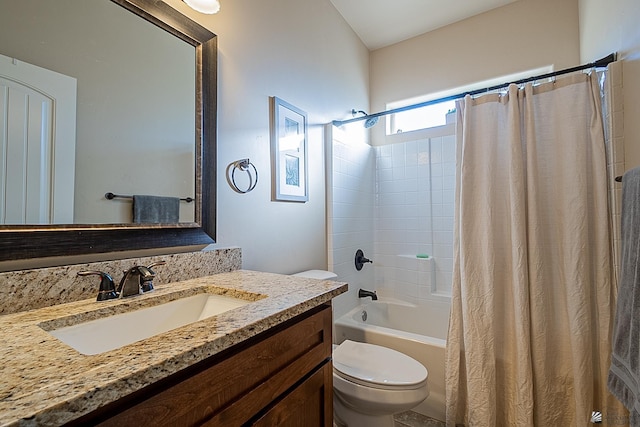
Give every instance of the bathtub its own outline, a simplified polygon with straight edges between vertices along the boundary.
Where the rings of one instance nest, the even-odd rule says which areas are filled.
[[[450,304],[446,302],[434,301],[424,301],[419,306],[399,301],[378,300],[363,304],[334,321],[334,340],[338,344],[347,339],[379,345],[391,348],[406,354],[422,363],[428,371],[429,398],[412,410],[439,420],[445,420],[445,350]]]

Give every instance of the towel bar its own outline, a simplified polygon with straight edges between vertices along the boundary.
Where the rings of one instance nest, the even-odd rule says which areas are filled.
[[[120,198],[133,199],[133,196],[125,195],[121,195],[115,194],[111,192],[107,192],[106,194],[105,192],[105,198],[109,200],[113,200],[115,198]],[[185,198],[180,198],[180,200],[189,203],[193,202],[195,199],[191,197],[187,197]]]

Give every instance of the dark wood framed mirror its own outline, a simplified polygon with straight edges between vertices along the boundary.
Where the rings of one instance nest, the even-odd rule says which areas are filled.
[[[160,0],[106,0],[118,5],[195,48],[195,177],[194,221],[175,224],[120,224],[0,225],[0,261],[10,261],[39,258],[69,256],[149,249],[205,245],[214,243],[216,232],[216,137],[217,103],[217,40],[215,34],[191,20]]]

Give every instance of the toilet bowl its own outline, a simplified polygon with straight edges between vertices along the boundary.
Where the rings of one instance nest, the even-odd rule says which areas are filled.
[[[376,345],[346,340],[341,344],[333,347],[333,391],[334,421],[340,427],[394,427],[393,414],[409,410],[416,406],[427,398],[429,394],[427,381],[428,373],[426,368],[416,360],[396,350]],[[334,273],[321,270],[308,270],[294,275],[294,276],[327,280],[337,278]]]
[[[334,419],[339,426],[357,427],[361,426],[380,427],[394,427],[393,414],[411,409],[426,399],[429,394],[427,381],[428,373],[424,366],[410,357],[392,349],[376,345],[346,340],[333,350],[333,360]]]

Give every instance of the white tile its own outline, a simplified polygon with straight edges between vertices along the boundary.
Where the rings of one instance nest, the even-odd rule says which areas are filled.
[[[405,194],[405,204],[408,205],[413,205],[416,210],[416,215],[418,215],[417,209],[418,207],[419,201],[419,197],[420,193],[417,191],[407,191]]]
[[[433,232],[449,232],[453,237],[454,223],[454,219],[451,217],[432,217],[433,227]]]
[[[447,162],[442,164],[443,174],[443,176],[448,177],[454,177],[455,180],[456,170],[456,163],[454,162]]]
[[[397,159],[403,160],[405,155],[405,151],[406,143],[398,143],[390,145],[391,149],[391,156]]]
[[[378,183],[378,189],[379,193],[388,193],[395,192],[395,188],[396,184],[395,183],[392,179],[387,181],[381,182]]]
[[[429,163],[424,165],[419,165],[417,169],[417,177],[419,180],[420,178],[423,183],[423,185],[430,187],[430,180],[431,174],[430,170],[431,170]]]
[[[389,145],[378,146],[379,150],[379,154],[380,156],[389,157],[392,155],[392,147],[393,146]]]
[[[411,153],[407,152],[405,158],[405,162],[404,162],[406,166],[417,166],[418,162],[418,153]]]
[[[376,168],[379,169],[389,169],[393,167],[393,162],[391,157],[381,157],[376,160]]]
[[[455,163],[456,159],[456,151],[455,136],[448,137],[443,137],[442,154],[442,162],[451,162]]]
[[[430,156],[428,151],[419,151],[417,155],[417,161],[418,165],[428,165],[430,162]]]
[[[387,181],[391,181],[393,178],[393,171],[390,167],[386,169],[381,169],[377,170],[377,176],[378,182]]]
[[[433,241],[434,245],[453,245],[453,233],[449,232],[439,231],[434,231],[433,234],[434,239]]]
[[[442,143],[441,138],[433,138],[432,140],[431,138],[430,155],[431,163],[439,163],[443,161],[442,152]]]
[[[417,192],[418,190],[418,181],[417,177],[412,179],[407,177],[407,179],[405,179],[403,184],[404,192]]]
[[[430,192],[431,196],[431,203],[436,204],[443,204],[443,190],[434,190]]]
[[[445,190],[455,190],[455,176],[447,176],[449,177],[445,177],[442,183],[442,188]]]
[[[405,154],[408,156],[417,154],[419,150],[419,142],[417,141],[410,141],[405,143]]]
[[[417,179],[418,177],[418,166],[413,165],[415,166],[407,166],[405,169],[405,177],[408,179]]]
[[[440,190],[444,189],[444,182],[450,180],[445,180],[440,176],[441,177],[436,176],[432,176],[431,181],[431,189],[434,190]]]
[[[436,263],[438,258],[448,258],[453,257],[453,246],[451,245],[434,245],[433,251],[433,255],[436,259]]]
[[[433,217],[441,217],[446,216],[446,208],[445,210],[446,205],[441,204],[433,203],[431,207],[431,209]]]
[[[406,178],[405,170],[404,166],[400,167],[398,167],[394,166],[393,171],[393,181],[402,180]]]
[[[614,139],[618,137],[624,136],[624,116],[622,111],[618,111],[613,113],[613,129],[612,136]]]
[[[444,189],[443,192],[442,202],[445,204],[449,204],[454,205],[455,199],[455,193],[456,192],[451,189]]]

